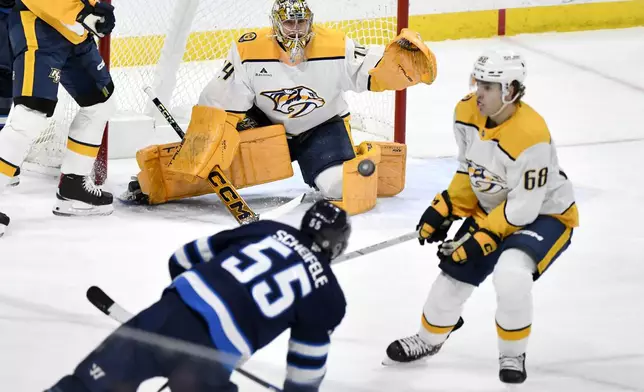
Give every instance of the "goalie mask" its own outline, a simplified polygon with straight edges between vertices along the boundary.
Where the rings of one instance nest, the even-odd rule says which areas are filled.
[[[276,0],[273,6],[270,17],[274,34],[277,40],[283,47],[289,55],[291,62],[296,63],[304,60],[304,51],[306,46],[313,36],[312,28],[313,18],[313,14],[308,5],[306,0]]]

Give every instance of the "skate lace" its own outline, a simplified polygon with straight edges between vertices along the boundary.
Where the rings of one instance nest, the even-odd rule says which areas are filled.
[[[83,188],[89,193],[97,197],[103,196],[102,195],[102,188],[94,183],[90,178],[90,177],[86,176],[83,180]]]
[[[523,355],[519,356],[511,356],[501,355],[499,359],[500,367],[502,369],[510,369],[512,370],[523,371]]]
[[[414,335],[400,340],[402,346],[407,356],[414,356],[424,354],[430,351],[433,347],[423,341],[418,335]]]

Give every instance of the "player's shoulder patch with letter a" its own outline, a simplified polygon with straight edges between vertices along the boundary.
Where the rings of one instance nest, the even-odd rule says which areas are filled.
[[[254,32],[249,32],[244,34],[239,38],[238,42],[241,43],[255,40],[257,38],[257,34]]]

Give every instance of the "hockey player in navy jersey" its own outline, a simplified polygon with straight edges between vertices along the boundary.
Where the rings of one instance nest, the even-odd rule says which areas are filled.
[[[327,201],[319,201],[305,213],[299,229],[273,221],[259,221],[188,243],[175,252],[170,259],[170,272],[173,282],[164,292],[160,300],[128,321],[124,326],[213,348],[235,361],[203,361],[158,345],[152,346],[115,332],[77,366],[73,374],[63,378],[47,392],[85,392],[104,391],[135,392],[141,382],[154,377],[167,377],[172,391],[237,392],[237,387],[228,379],[233,369],[290,327],[290,336],[284,392],[316,392],[324,378],[331,333],[343,319],[346,305],[344,295],[330,267],[330,261],[342,254],[346,248],[351,230],[346,212]]]

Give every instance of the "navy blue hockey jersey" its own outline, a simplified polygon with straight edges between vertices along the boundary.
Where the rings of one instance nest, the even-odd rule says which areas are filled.
[[[170,288],[176,290],[184,302],[203,317],[207,324],[215,347],[221,351],[247,358],[270,342],[287,329],[291,330],[287,363],[286,391],[316,391],[325,375],[331,333],[344,317],[346,304],[344,295],[330,267],[328,258],[310,238],[291,226],[272,221],[259,221],[188,243],[173,254],[168,265],[173,282]]]

